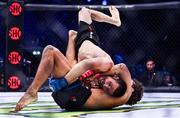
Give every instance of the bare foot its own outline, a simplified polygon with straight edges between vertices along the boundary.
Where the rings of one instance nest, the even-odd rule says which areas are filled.
[[[113,24],[119,27],[121,24],[120,16],[119,13],[118,9],[114,6],[110,6],[109,9],[110,12],[114,21]]]
[[[21,110],[29,104],[38,100],[36,99],[38,98],[36,93],[35,95],[27,92],[26,92],[16,105],[15,111],[13,112],[17,112]]]
[[[73,30],[69,30],[69,38],[70,40],[74,40],[75,41],[77,35],[77,31]]]

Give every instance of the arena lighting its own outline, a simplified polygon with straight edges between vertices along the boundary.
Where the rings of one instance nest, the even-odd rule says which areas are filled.
[[[14,16],[18,16],[22,13],[22,9],[21,4],[17,2],[13,2],[9,7],[9,9],[10,13]]]
[[[33,51],[33,53],[32,51],[33,55],[40,55],[42,53],[39,51]]]
[[[87,2],[91,2],[93,0],[87,0]]]
[[[107,0],[102,0],[102,5],[107,5]]]
[[[20,52],[15,51],[11,51],[8,56],[8,59],[11,64],[15,65],[20,63],[22,57],[21,56],[19,53]]]
[[[22,32],[20,28],[18,27],[14,27],[10,28],[10,29],[8,33],[8,37],[9,35],[10,39],[15,40],[19,40],[21,38],[22,34]]]
[[[19,88],[21,84],[21,82],[19,78],[20,77],[15,76],[11,76],[10,78],[9,76],[8,82],[8,86],[9,88],[14,90]]]

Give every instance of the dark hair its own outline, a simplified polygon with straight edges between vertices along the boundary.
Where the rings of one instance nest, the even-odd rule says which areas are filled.
[[[112,96],[116,97],[120,97],[123,96],[127,89],[126,83],[121,79],[117,79],[119,80],[116,80],[119,85],[115,90],[116,91],[114,91]]]
[[[147,58],[146,63],[150,61],[152,61],[155,65],[155,61],[154,58]]]
[[[131,105],[135,104],[139,101],[140,101],[143,95],[143,87],[141,83],[137,80],[133,80],[133,84],[132,87],[134,90],[132,93],[131,97],[129,99],[126,104]]]
[[[126,83],[121,79],[120,80],[120,75],[119,74],[115,74],[113,77],[114,81],[115,79],[116,81],[119,85],[115,90],[112,95],[112,96],[116,97],[120,97],[123,96],[127,89]]]

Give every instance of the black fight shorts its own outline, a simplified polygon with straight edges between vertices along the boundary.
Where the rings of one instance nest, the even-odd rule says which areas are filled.
[[[90,24],[90,25],[85,22],[81,21],[80,22],[78,29],[78,33],[76,39],[75,45],[76,57],[77,59],[79,49],[82,43],[86,40],[88,40],[95,44],[95,45],[100,46],[100,43],[99,38],[95,30],[93,23]]]
[[[65,110],[71,111],[82,110],[82,107],[87,100],[91,95],[91,92],[89,88],[88,90],[85,86],[79,85],[81,86],[74,87],[73,89],[69,89],[67,88],[57,92],[53,92],[52,95],[52,96],[54,100],[62,109],[67,109]]]

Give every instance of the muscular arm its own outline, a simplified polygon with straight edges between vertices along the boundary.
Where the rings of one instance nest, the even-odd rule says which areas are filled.
[[[123,72],[122,68],[126,68],[127,71],[127,68],[125,64],[121,63],[122,64],[117,64],[115,65],[108,71],[101,73],[101,75],[106,75],[104,76],[109,75],[120,74],[124,74],[124,70]]]
[[[80,62],[73,66],[73,68],[67,73],[65,77],[68,82],[68,84],[70,84],[77,80],[79,76],[80,76],[85,72],[88,70],[95,70],[97,72],[105,72],[109,70],[111,67],[112,69],[113,64],[114,63],[108,60],[110,59],[103,57],[98,57],[96,58],[86,59]]]

